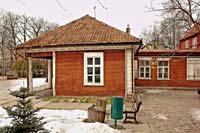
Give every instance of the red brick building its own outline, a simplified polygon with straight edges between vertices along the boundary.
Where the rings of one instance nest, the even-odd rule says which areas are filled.
[[[17,49],[26,51],[26,56],[28,59],[29,68],[28,85],[31,92],[32,90],[32,81],[31,62],[32,58],[43,58],[48,59],[48,71],[49,87],[53,87],[53,95],[82,96],[90,95],[95,96],[124,96],[133,91],[134,87],[133,72],[133,63],[134,55],[139,49],[142,44],[142,41],[126,32],[121,31],[87,15],[86,16],[71,22],[54,30],[42,35],[39,37],[19,45]],[[126,30],[130,32],[130,29]]]
[[[194,88],[200,87],[200,51],[188,50],[179,50],[173,51],[175,50],[141,50],[135,58],[135,64],[138,64],[135,76],[135,85],[137,86],[150,87],[182,87],[191,88],[196,87]]]
[[[135,58],[135,65],[137,69],[136,71],[135,69],[136,74],[135,75],[135,85],[141,87],[173,87],[177,88],[178,87],[195,88],[200,87],[200,33],[200,25],[196,25],[189,31],[184,35],[180,41],[180,45],[179,50],[140,50],[136,57]]]
[[[184,35],[180,41],[179,49],[183,50],[184,49],[193,49],[200,50],[200,44],[199,46],[200,42],[200,25],[196,25]]]

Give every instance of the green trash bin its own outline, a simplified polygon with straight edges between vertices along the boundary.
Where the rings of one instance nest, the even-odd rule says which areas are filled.
[[[123,119],[123,97],[112,97],[111,106],[111,118],[115,120],[115,128],[117,125],[117,120]]]

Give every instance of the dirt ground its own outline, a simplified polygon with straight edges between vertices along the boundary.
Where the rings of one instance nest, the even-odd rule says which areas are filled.
[[[142,123],[146,123],[149,127],[149,131],[153,133],[157,132],[176,133],[183,133],[190,132],[195,133],[200,132],[200,121],[195,120],[193,117],[194,112],[200,110],[200,98],[197,94],[196,91],[178,90],[162,90],[164,91],[156,90],[146,90],[141,94],[143,103],[140,114],[139,113],[138,117]]]
[[[136,124],[133,120],[127,121],[129,122],[123,125],[122,120],[118,120],[118,124],[121,132],[128,133],[136,132],[137,133],[161,133],[159,132],[166,133],[200,133],[200,97],[197,95],[196,90],[191,91],[187,90],[170,90],[144,89],[139,92],[142,101],[142,105],[138,114],[137,117],[139,121],[139,124]],[[45,101],[40,98],[38,99],[34,99],[34,105],[35,107],[55,109],[81,109],[85,110],[93,104],[91,103],[75,103],[59,102],[55,102]],[[0,106],[5,106],[12,105],[16,103],[16,99],[11,98],[11,96],[6,96],[0,95]],[[108,114],[106,119],[106,123],[112,126],[114,122]],[[196,116],[194,116],[194,113],[199,110],[199,114]],[[110,104],[107,107],[108,112],[110,112]]]

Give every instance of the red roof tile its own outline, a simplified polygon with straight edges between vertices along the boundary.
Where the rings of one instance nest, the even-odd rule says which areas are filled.
[[[121,31],[102,22],[88,15],[85,16],[72,22],[71,22],[63,26],[59,27],[54,30],[48,32],[34,39],[32,39],[24,43],[18,45],[17,48],[29,48],[48,47],[63,46],[84,45],[112,44],[118,44],[122,45],[124,43],[128,43],[132,44],[137,43],[142,43],[142,41],[136,37],[132,36],[125,32]]]
[[[187,32],[185,34],[181,39],[182,40],[186,40],[186,39],[199,33],[200,33],[200,24],[196,25],[191,29]]]

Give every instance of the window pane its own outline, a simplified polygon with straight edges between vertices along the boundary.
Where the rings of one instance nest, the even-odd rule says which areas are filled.
[[[100,74],[100,67],[95,67],[95,74]]]
[[[167,73],[168,73],[168,68],[164,68],[164,72]]]
[[[95,75],[95,83],[100,83],[100,75]]]
[[[168,61],[164,61],[164,66],[168,66]]]
[[[144,66],[144,61],[140,61],[140,66]]]
[[[149,61],[146,61],[146,66],[149,66]]]
[[[163,62],[162,64],[163,61],[159,61],[158,64],[160,66],[162,66]]]
[[[149,73],[146,73],[146,78],[149,78],[150,77]]]
[[[140,77],[144,77],[144,73],[140,73]]]
[[[92,67],[88,67],[87,70],[88,70],[88,74],[93,74],[93,68]]]
[[[95,65],[100,65],[100,58],[95,58]]]
[[[158,72],[161,73],[162,73],[162,68],[159,68]]]
[[[144,73],[144,68],[142,66],[140,69],[141,74],[142,73]]]
[[[168,78],[168,73],[164,73],[164,78]]]
[[[150,68],[146,67],[146,73],[149,73],[149,69]]]
[[[93,58],[87,58],[87,64],[89,65],[93,65]]]
[[[162,78],[162,73],[159,73],[158,77],[161,78]]]
[[[88,76],[88,83],[92,83],[92,76]]]

